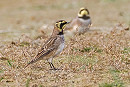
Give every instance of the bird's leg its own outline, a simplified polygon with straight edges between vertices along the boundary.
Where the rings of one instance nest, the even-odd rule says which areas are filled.
[[[57,70],[52,63],[51,64],[53,68],[53,70]]]
[[[53,58],[49,58],[48,61],[49,64],[51,68],[50,70],[56,70],[56,69],[52,63]]]
[[[51,62],[48,62],[51,68],[50,70],[57,70]]]
[[[49,61],[48,62],[51,68],[50,70],[59,70],[55,68],[52,62],[53,58],[51,58],[47,60]]]
[[[49,62],[48,62],[52,70],[52,68],[53,68],[51,63]]]

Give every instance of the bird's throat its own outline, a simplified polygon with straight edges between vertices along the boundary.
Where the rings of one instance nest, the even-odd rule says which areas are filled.
[[[83,17],[79,17],[77,18],[81,18],[86,20],[91,18],[90,17],[85,15],[81,16]]]
[[[63,32],[59,32],[58,35],[63,35]]]

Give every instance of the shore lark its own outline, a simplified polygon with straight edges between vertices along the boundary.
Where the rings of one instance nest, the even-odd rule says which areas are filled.
[[[77,33],[79,34],[79,35],[84,33],[89,30],[89,29],[91,25],[91,20],[88,9],[86,8],[81,8],[79,12],[78,11],[78,16],[76,18],[71,21],[69,25],[67,25],[65,30],[67,31],[65,32],[69,34],[67,35],[73,35]]]
[[[48,60],[48,62],[50,65],[51,69],[56,70],[56,69],[53,64],[52,62],[53,58],[59,54],[60,53],[61,53],[64,47],[64,36],[63,29],[65,28],[66,24],[70,23],[63,20],[59,20],[61,21],[56,22],[54,27],[53,32],[51,36],[45,43],[41,49],[32,61],[28,63],[25,67],[26,69],[27,66],[36,62],[43,59]]]

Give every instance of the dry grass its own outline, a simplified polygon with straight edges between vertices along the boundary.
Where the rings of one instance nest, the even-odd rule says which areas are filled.
[[[75,87],[129,87],[130,85],[130,30],[125,30],[126,28],[119,24],[118,27],[114,25],[119,22],[123,23],[129,26],[130,22],[129,19],[130,15],[129,10],[130,10],[129,5],[129,0],[91,0],[72,0],[62,1],[56,0],[52,1],[40,0],[35,1],[33,0],[20,0],[22,1],[14,0],[11,1],[7,0],[2,0],[0,4],[0,12],[1,10],[0,19],[1,19],[0,24],[0,83],[0,87],[44,87],[48,86]],[[75,17],[79,8],[85,6],[89,8],[91,14],[93,25],[92,29],[84,35],[78,36],[73,37],[70,41],[66,41],[66,46],[64,50],[61,55],[60,55],[54,59],[54,65],[58,68],[63,70],[53,71],[49,70],[49,66],[47,62],[43,60],[36,63],[24,69],[24,67],[37,53],[40,48],[40,46],[44,43],[47,38],[41,39],[42,38],[33,39],[39,35],[38,30],[44,23],[44,25],[48,24],[51,29],[53,24],[58,19],[70,20]],[[112,26],[115,26],[113,29]]]
[[[25,35],[22,36],[18,41],[10,43],[11,44],[1,46],[0,49],[0,66],[1,64],[0,71],[1,85],[5,86],[16,87],[21,86],[19,87],[40,86],[72,86],[93,86],[91,87],[106,85],[118,85],[118,87],[122,87],[128,85],[130,81],[129,80],[130,64],[129,66],[130,58],[130,44],[129,31],[114,29],[109,33],[105,33],[94,31],[96,32],[89,32],[84,35],[73,37],[70,42],[66,42],[67,45],[63,53],[58,57],[54,59],[54,63],[56,67],[57,67],[63,70],[55,71],[51,71],[50,72],[48,63],[45,61],[40,61],[32,65],[25,69],[22,68],[34,57],[37,52],[39,47],[39,46],[46,40],[42,39],[33,40]]]

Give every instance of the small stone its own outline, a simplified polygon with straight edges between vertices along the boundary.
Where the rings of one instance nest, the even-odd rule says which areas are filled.
[[[127,28],[124,28],[124,30],[129,30],[129,27],[125,27]]]

